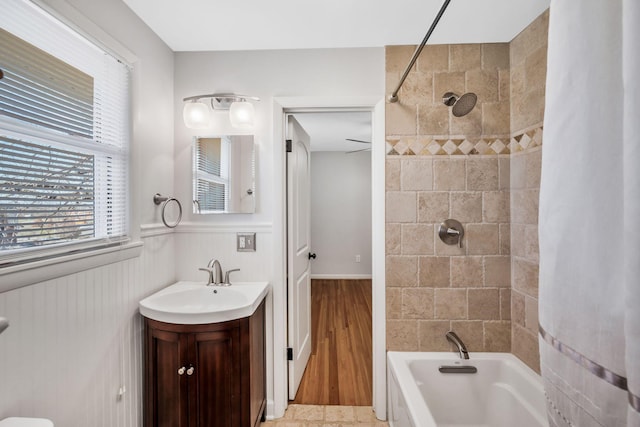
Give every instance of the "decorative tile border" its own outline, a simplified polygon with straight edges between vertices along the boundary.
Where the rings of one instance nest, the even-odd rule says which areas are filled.
[[[542,145],[543,127],[539,126],[515,135],[510,138],[506,137],[452,138],[433,138],[427,137],[419,138],[387,137],[386,141],[387,145],[386,150],[388,156],[435,155],[491,155],[510,154],[524,151]]]

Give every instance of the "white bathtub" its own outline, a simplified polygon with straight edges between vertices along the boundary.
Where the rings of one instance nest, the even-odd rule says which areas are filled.
[[[540,377],[512,354],[504,353],[470,353],[470,360],[461,360],[456,352],[388,352],[388,388],[389,422],[392,427],[548,427],[543,386]],[[475,366],[478,373],[439,373],[439,366]]]

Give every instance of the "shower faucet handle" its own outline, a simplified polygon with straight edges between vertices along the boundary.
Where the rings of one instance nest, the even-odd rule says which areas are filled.
[[[9,320],[4,317],[0,317],[0,333],[2,333],[5,329],[9,327]]]
[[[447,234],[448,234],[451,236],[455,236],[457,237],[458,247],[461,248],[462,248],[462,238],[463,232],[460,231],[454,228],[448,228],[447,230]]]
[[[445,244],[449,245],[453,245],[457,244],[462,249],[462,239],[464,235],[464,229],[461,223],[454,219],[448,219],[441,223],[438,232],[439,237]]]

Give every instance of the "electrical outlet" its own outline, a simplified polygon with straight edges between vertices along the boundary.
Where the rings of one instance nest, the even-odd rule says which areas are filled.
[[[356,255],[355,257],[355,261],[356,263],[360,263],[361,261],[361,257],[360,255]]]
[[[255,241],[256,237],[256,233],[237,233],[237,252],[256,252],[256,243]]]

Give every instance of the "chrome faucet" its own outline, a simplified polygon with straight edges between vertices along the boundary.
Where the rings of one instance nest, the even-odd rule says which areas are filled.
[[[460,359],[469,359],[469,355],[465,345],[455,332],[450,331],[445,334],[446,339],[457,347],[459,353]]]
[[[231,286],[230,277],[230,273],[240,271],[240,269],[231,269],[233,270],[228,270],[225,274],[225,278],[223,283],[221,283],[221,286]]]
[[[208,264],[206,268],[198,268],[202,271],[206,271],[209,273],[209,277],[208,281],[207,286],[214,285],[218,285],[222,284],[222,269],[219,261],[215,259],[211,259]]]

